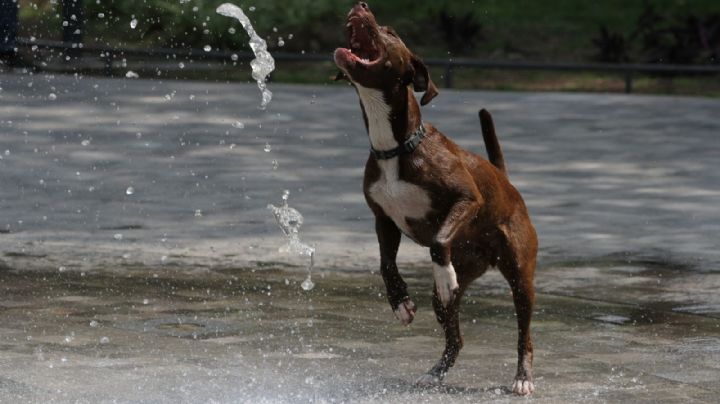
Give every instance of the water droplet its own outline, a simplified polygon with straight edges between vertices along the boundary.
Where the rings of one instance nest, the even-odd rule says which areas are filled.
[[[168,258],[168,256],[167,255],[163,255],[160,260],[161,262],[161,264],[165,264],[167,262]]]
[[[309,274],[308,276],[301,284],[301,288],[306,291],[309,291],[313,289],[315,285],[310,276]]]
[[[233,61],[237,61],[239,58],[237,54],[232,54],[231,56],[231,60]]]
[[[105,14],[101,12],[100,14],[99,12],[97,16],[99,16],[97,17],[101,19],[105,17]]]
[[[123,234],[119,233],[117,233],[113,235],[113,237],[114,239],[119,241],[123,239]]]
[[[294,36],[295,35],[291,33],[291,34],[288,35],[288,39],[292,40]]]
[[[99,339],[100,344],[107,344],[111,341],[110,340],[107,336],[104,336]]]
[[[90,140],[86,139],[84,140],[82,140],[81,143],[82,146],[88,146],[90,144]]]
[[[137,27],[138,21],[138,20],[134,18],[130,21],[130,25],[131,29],[135,29]]]
[[[132,79],[139,78],[139,75],[135,72],[131,70],[130,70],[126,72],[126,78],[130,78]]]
[[[150,301],[148,300],[150,299],[145,298],[142,303],[144,304],[142,305],[148,305]]]
[[[57,99],[57,98],[56,94],[52,93],[51,93],[48,95],[48,99],[51,101],[53,101]]]
[[[196,209],[194,213],[194,216],[197,217],[202,217],[203,215],[202,210],[200,209]]]
[[[282,37],[279,37],[278,40],[278,45],[279,47],[283,47],[285,44],[285,43]]]
[[[265,144],[264,151],[266,152],[270,152],[272,149],[271,144],[270,146],[269,142]]]
[[[232,126],[235,128],[240,129],[244,129],[245,126],[242,122],[238,121],[237,121],[232,124]]]
[[[236,33],[236,29],[234,27],[230,27],[229,29],[228,27],[228,31],[230,34],[234,34]]]
[[[254,6],[250,6],[249,9],[249,11],[254,12],[256,9],[256,7]]]
[[[203,48],[204,51],[206,52],[210,52],[212,49],[211,45],[205,45]]]
[[[89,324],[89,326],[93,328],[97,328],[99,324],[98,321],[94,320],[91,320]]]
[[[133,195],[135,191],[133,187],[131,186],[126,189],[126,194],[129,195]]]
[[[183,62],[179,62],[178,65],[178,66],[180,69],[184,69],[185,68],[185,64]]]
[[[306,279],[302,282],[301,286],[303,290],[308,291],[314,289],[314,284],[311,278],[314,262],[315,248],[303,243],[300,238],[300,229],[303,223],[303,217],[300,212],[288,205],[289,194],[289,190],[284,190],[282,197],[282,204],[279,208],[269,203],[267,207],[272,213],[277,223],[286,237],[286,244],[279,248],[279,252],[302,256],[307,256],[310,258],[308,268],[308,274]]]
[[[66,271],[66,267],[64,266],[59,266],[58,269],[59,272],[64,272]]]
[[[279,168],[279,164],[277,160],[275,159],[273,159],[271,165],[272,163],[272,168],[273,170],[277,170]]]
[[[74,340],[74,336],[73,335],[69,335],[64,337],[64,342],[66,343],[70,343]]]

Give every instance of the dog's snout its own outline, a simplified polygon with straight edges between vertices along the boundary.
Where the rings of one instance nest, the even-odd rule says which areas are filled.
[[[351,11],[351,13],[361,14],[362,13],[366,13],[370,11],[368,4],[365,2],[358,2],[356,4]]]

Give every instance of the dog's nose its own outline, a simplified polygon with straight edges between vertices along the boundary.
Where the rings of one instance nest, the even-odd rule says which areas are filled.
[[[349,18],[354,15],[357,16],[362,16],[371,13],[369,6],[366,2],[357,2],[352,8],[348,14],[348,18]]]
[[[369,11],[369,7],[367,3],[365,2],[359,2],[355,5],[354,10],[356,12],[360,12],[362,11],[367,12]]]

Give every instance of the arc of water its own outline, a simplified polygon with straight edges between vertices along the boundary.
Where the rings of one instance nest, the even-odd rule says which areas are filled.
[[[272,93],[267,87],[266,81],[268,76],[275,68],[275,62],[272,56],[268,51],[266,41],[259,36],[254,29],[249,19],[240,7],[230,3],[223,3],[215,11],[221,15],[237,19],[250,37],[249,44],[256,58],[251,61],[252,76],[256,81],[259,88],[262,94],[261,108],[265,109],[272,99]]]

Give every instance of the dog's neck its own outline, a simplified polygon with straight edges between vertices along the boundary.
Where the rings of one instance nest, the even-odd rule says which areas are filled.
[[[410,137],[422,123],[419,106],[410,87],[401,90],[389,98],[384,91],[363,87],[356,83],[356,87],[359,95],[372,148],[376,150],[384,151],[396,148]]]

